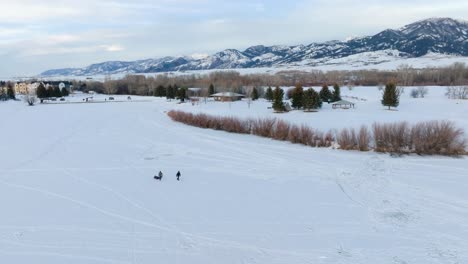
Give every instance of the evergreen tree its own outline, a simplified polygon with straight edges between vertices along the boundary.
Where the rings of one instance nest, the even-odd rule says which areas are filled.
[[[173,99],[175,99],[175,93],[174,89],[172,85],[169,85],[166,90],[166,98],[170,100]]]
[[[277,86],[273,92],[273,101],[272,108],[277,112],[281,112],[285,111],[285,107],[283,101],[284,95],[284,91],[280,88],[278,87]]]
[[[341,99],[340,87],[339,85],[335,83],[334,86],[333,98],[332,101],[335,102],[340,101]]]
[[[319,95],[314,89],[310,88],[304,92],[304,98],[303,100],[304,108],[306,111],[310,111],[312,109],[317,109],[321,107],[322,106],[322,102],[320,97]]]
[[[44,98],[48,97],[47,94],[47,90],[43,84],[41,83],[40,83],[36,90],[36,93],[37,97],[41,99]]]
[[[390,82],[391,83],[387,83],[384,91],[382,101],[381,100],[382,105],[387,106],[390,111],[390,107],[398,107],[399,103],[399,93],[394,83]]]
[[[183,87],[177,90],[177,98],[182,102],[184,102],[187,97],[187,89]]]
[[[8,99],[10,99],[15,100],[16,98],[15,91],[12,85],[10,83],[7,88],[7,95]]]
[[[329,89],[328,86],[329,85],[324,84],[319,94],[322,101],[325,102],[330,102],[332,98],[332,94]]]
[[[62,97],[62,93],[59,87],[57,86],[55,86],[53,90],[53,96],[56,97]]]
[[[303,107],[303,97],[304,93],[302,85],[298,84],[297,84],[291,95],[292,97],[292,104],[291,106],[296,109],[301,109],[299,108]]]
[[[254,87],[252,91],[251,98],[253,101],[258,100],[259,96],[258,91],[256,87]]]
[[[268,87],[265,94],[265,99],[271,102],[273,99],[273,91],[271,87]]]
[[[162,85],[158,85],[155,90],[154,95],[154,96],[158,97],[162,97],[166,96],[166,88]]]
[[[67,88],[64,87],[61,91],[61,95],[64,97],[65,97],[69,96],[69,92]]]
[[[54,88],[51,86],[50,85],[47,89],[47,97],[54,97]]]
[[[1,83],[0,85],[0,99],[1,101],[5,101],[7,100],[7,96],[6,93],[5,88],[1,86]]]
[[[210,84],[209,89],[209,96],[210,96],[216,93],[215,90],[214,85],[212,84]]]

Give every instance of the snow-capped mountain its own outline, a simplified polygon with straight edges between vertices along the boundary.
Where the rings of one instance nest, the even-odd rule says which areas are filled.
[[[250,47],[243,51],[229,49],[207,56],[189,56],[167,57],[129,62],[113,61],[96,64],[83,68],[72,68],[49,70],[40,75],[45,76],[75,76],[100,75],[126,73],[146,73],[176,71],[253,68],[266,67],[273,67],[301,65],[305,66],[328,65],[341,61],[346,62],[346,57],[354,57],[360,53],[372,59],[366,63],[375,64],[382,63],[376,56],[384,51],[392,52],[392,57],[403,58],[416,58],[435,53],[462,56],[468,56],[468,23],[450,18],[432,18],[413,23],[396,30],[389,29],[372,36],[351,39],[347,41],[333,41],[294,46],[266,46],[260,45]]]

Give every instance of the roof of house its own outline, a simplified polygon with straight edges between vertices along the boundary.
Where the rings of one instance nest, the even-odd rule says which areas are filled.
[[[212,94],[211,97],[245,97],[245,95],[240,94],[232,92],[222,92],[220,93]]]
[[[354,105],[354,103],[346,100],[342,100],[332,103],[332,105]]]

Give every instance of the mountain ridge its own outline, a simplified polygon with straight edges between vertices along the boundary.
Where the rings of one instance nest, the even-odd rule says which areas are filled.
[[[82,68],[69,68],[48,70],[40,74],[44,77],[55,76],[76,76],[99,75],[126,73],[150,73],[178,71],[208,70],[217,69],[234,69],[272,67],[291,65],[306,65],[310,66],[319,65],[328,61],[343,58],[362,53],[389,50],[398,51],[398,56],[404,58],[414,58],[421,57],[429,53],[447,54],[461,56],[468,56],[468,22],[449,18],[429,18],[406,25],[398,29],[386,29],[374,35],[355,38],[347,41],[330,41],[305,45],[276,45],[272,46],[258,45],[252,46],[242,51],[235,49],[228,49],[206,56],[178,56],[174,57],[168,56],[155,59],[148,59],[133,61],[111,61],[95,64]]]

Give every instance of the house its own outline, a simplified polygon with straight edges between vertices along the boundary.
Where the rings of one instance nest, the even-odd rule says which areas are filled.
[[[342,100],[332,103],[332,108],[335,109],[339,108],[342,109],[347,109],[354,108],[355,106],[355,104],[351,102],[345,100]]]
[[[18,83],[15,83],[14,88],[16,94],[28,94],[29,92],[28,87],[28,83],[22,82]]]
[[[241,99],[246,96],[244,95],[232,92],[220,92],[222,93],[218,93],[210,95],[211,98],[212,96],[215,100],[216,101],[229,102],[242,100]]]

